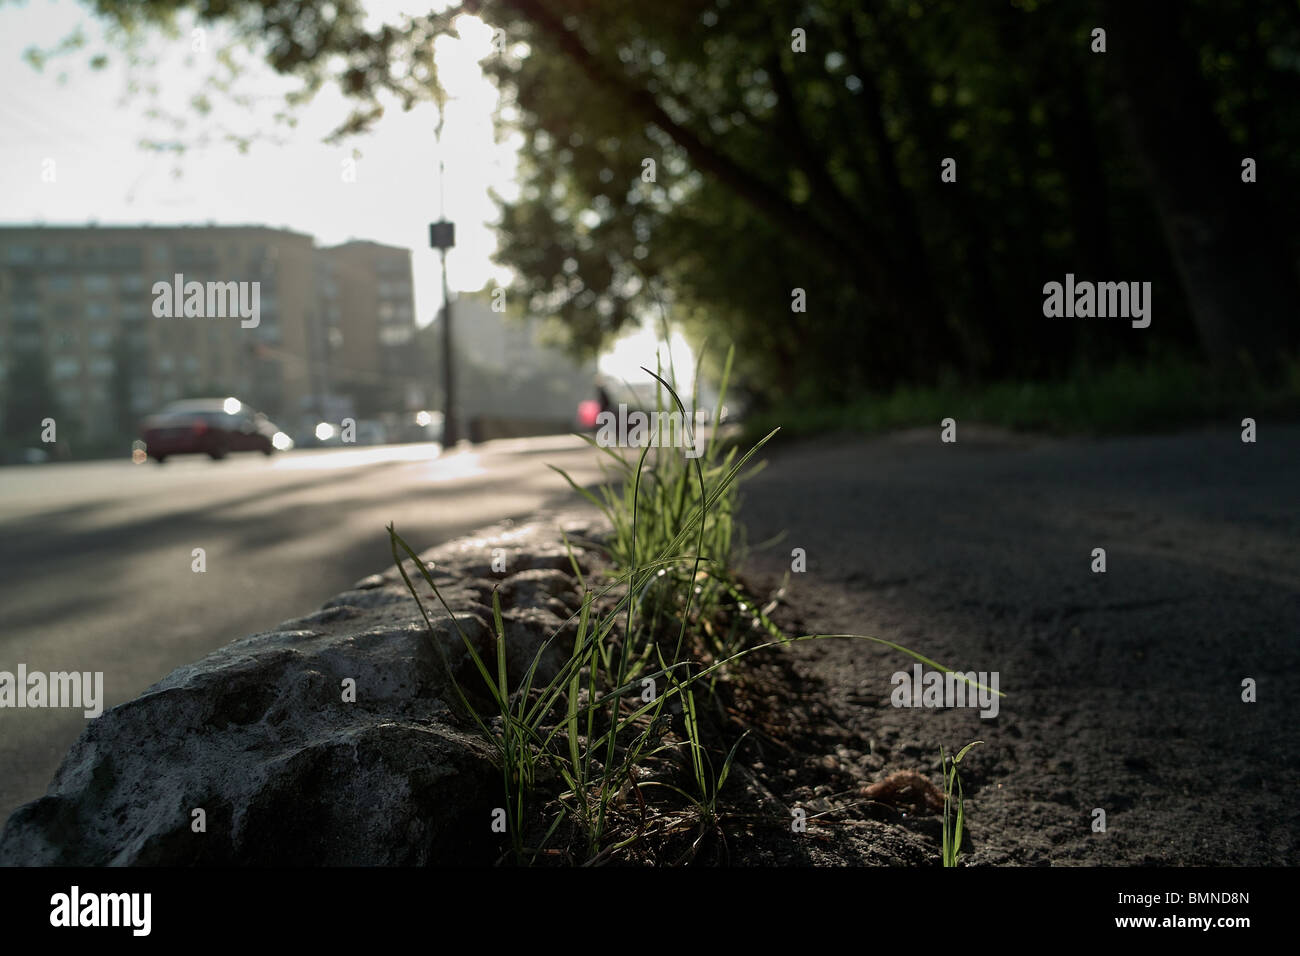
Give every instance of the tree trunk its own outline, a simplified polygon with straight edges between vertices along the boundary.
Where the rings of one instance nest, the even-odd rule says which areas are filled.
[[[1265,370],[1277,366],[1281,351],[1296,344],[1296,295],[1300,292],[1285,233],[1274,223],[1268,200],[1270,170],[1260,169],[1260,183],[1241,182],[1241,161],[1250,150],[1233,149],[1213,112],[1209,93],[1192,51],[1178,33],[1182,17],[1178,5],[1166,0],[1111,0],[1105,5],[1108,52],[1097,56],[1099,70],[1114,65],[1113,90],[1139,164],[1146,175],[1201,343],[1210,359],[1221,367],[1247,362]],[[1155,291],[1154,323],[1160,321],[1160,291]],[[1114,276],[1116,280],[1141,279],[1137,276]]]

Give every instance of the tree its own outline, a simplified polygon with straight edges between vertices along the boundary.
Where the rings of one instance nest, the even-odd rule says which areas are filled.
[[[134,401],[134,384],[137,375],[147,369],[147,363],[133,348],[125,330],[119,330],[113,339],[111,351],[113,370],[109,386],[109,394],[113,417],[114,438],[125,439],[135,435],[138,422]]]
[[[441,12],[366,31],[359,2],[343,0],[329,21],[303,0],[153,1],[98,0],[97,9],[123,23],[162,22],[180,9],[241,24],[246,36],[258,36],[274,68],[303,77],[308,94],[331,77],[359,103],[339,135],[362,130],[381,113],[386,94],[408,105],[437,94],[431,39],[454,30],[458,14],[474,13],[502,32],[498,51],[483,64],[505,93],[502,119],[523,133],[522,196],[503,208],[500,260],[514,268],[532,313],[562,317],[575,350],[590,354],[654,305],[654,288],[699,336],[738,344],[739,378],[771,400],[840,399],[864,390],[954,373],[973,378],[1057,373],[1078,360],[1198,346],[1215,360],[1266,363],[1276,350],[1297,344],[1287,309],[1293,293],[1300,150],[1294,149],[1300,25],[1293,3],[1193,0],[1177,7],[1122,2],[970,4],[952,0],[695,0],[666,4],[612,2],[574,7],[559,0],[470,0]],[[1070,272],[1116,281],[1147,280],[1160,289],[1159,318],[1143,335],[1109,335],[1042,317],[1042,285]],[[1234,158],[1247,149],[1268,173],[1258,184],[1234,182]],[[1108,28],[1109,51],[1092,52],[1091,31]],[[955,160],[956,181],[940,179],[940,162]],[[803,289],[806,311],[790,308],[795,289]]]
[[[20,345],[13,348],[8,358],[3,403],[3,433],[6,446],[12,449],[39,446],[44,422],[48,417],[54,419],[60,434],[70,438],[75,430],[74,423],[65,419],[62,413],[62,407],[50,378],[47,358],[42,346]]]
[[[1272,201],[1275,191],[1242,182],[1242,154],[1256,154],[1259,142],[1244,141],[1245,149],[1234,149],[1228,132],[1214,114],[1212,93],[1198,63],[1198,51],[1187,42],[1182,6],[1165,0],[1137,3],[1107,1],[1108,20],[1118,28],[1113,49],[1119,76],[1115,92],[1124,110],[1126,129],[1145,174],[1201,339],[1210,357],[1222,365],[1242,358],[1273,365],[1284,349],[1294,349],[1300,340],[1295,314],[1300,295],[1293,247]],[[1260,37],[1279,24],[1266,17],[1241,37],[1236,56],[1248,58],[1246,69],[1267,70]],[[1248,23],[1257,10],[1253,7],[1238,11]],[[1293,70],[1288,83],[1293,98],[1297,91]],[[1295,5],[1291,5],[1291,36],[1295,36]]]

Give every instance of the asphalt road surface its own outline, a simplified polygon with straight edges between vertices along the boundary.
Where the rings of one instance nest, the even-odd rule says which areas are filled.
[[[786,581],[790,633],[862,633],[893,640],[957,669],[1000,674],[1001,710],[991,719],[962,706],[934,709],[894,706],[892,675],[914,664],[894,651],[848,640],[798,644],[803,688],[833,711],[840,737],[808,748],[846,781],[873,781],[894,770],[913,769],[938,781],[938,751],[984,741],[961,765],[971,862],[995,865],[1300,865],[1300,741],[1295,689],[1300,681],[1300,427],[1263,422],[1253,445],[1232,428],[1096,440],[1049,440],[989,432],[958,424],[958,443],[942,445],[936,427],[892,436],[776,443],[767,467],[745,488],[741,514],[754,543],[784,533],[780,543],[752,553],[747,570],[765,595]],[[919,855],[898,848],[894,858],[928,861],[937,833],[929,832]],[[794,548],[805,549],[806,571],[791,572]],[[1105,549],[1106,573],[1095,570],[1094,549]],[[867,843],[858,859],[878,860],[880,849]],[[1251,680],[1254,703],[1242,699]]]
[[[386,527],[389,522],[419,551],[508,517],[524,516],[571,495],[562,478],[545,466],[554,463],[587,484],[598,479],[597,453],[571,436],[493,442],[443,455],[435,444],[301,451],[275,456],[235,455],[220,463],[193,456],[171,459],[165,465],[99,462],[0,468],[0,670],[104,672],[104,708],[129,700],[173,670],[235,639],[309,612],[354,582],[392,564]],[[0,709],[0,822],[19,805],[42,795],[61,758],[87,722],[80,710]],[[205,572],[193,571],[195,548],[204,548]]]
[[[962,669],[999,671],[1007,698],[991,721],[970,710],[917,711],[889,706],[897,655],[853,642],[799,644],[809,689],[831,704],[844,739],[829,759],[856,781],[908,766],[933,776],[937,747],[986,741],[963,768],[974,863],[1296,864],[1300,838],[1294,795],[1300,782],[1294,690],[1300,671],[1300,427],[1264,424],[1254,445],[1229,429],[1093,441],[1022,438],[963,427],[954,446],[938,442],[938,428],[877,438],[837,437],[770,445],[769,466],[744,488],[741,515],[753,543],[783,533],[779,544],[752,552],[745,568],[757,585],[774,590],[790,571],[792,548],[805,549],[807,570],[787,576],[791,633],[862,633],[888,637]],[[384,525],[392,520],[416,549],[572,498],[548,462],[572,469],[584,484],[599,479],[596,452],[568,437],[494,443],[441,457],[428,446],[292,453],[275,459],[181,460],[163,466],[105,463],[0,469],[0,669],[104,671],[107,707],[131,698],[170,671],[229,641],[312,611],[332,595],[391,563]],[[77,711],[0,710],[0,818],[40,793],[86,720]],[[1243,703],[1241,681],[1257,680],[1259,703]],[[206,573],[191,571],[195,547],[206,549]],[[1107,832],[1092,829],[1097,807],[1110,814]],[[1106,548],[1106,574],[1092,571],[1097,547]]]

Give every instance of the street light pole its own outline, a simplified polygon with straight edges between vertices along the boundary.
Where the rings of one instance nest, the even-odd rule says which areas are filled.
[[[442,284],[444,300],[443,321],[443,368],[445,392],[444,397],[444,411],[442,443],[444,447],[452,447],[459,439],[457,427],[454,379],[454,367],[452,325],[452,307],[449,291],[446,260],[447,252],[446,247],[441,247],[440,252],[442,271]],[[451,223],[432,223],[431,230],[439,226],[446,226],[449,232],[454,228]]]
[[[434,133],[438,144],[439,166],[440,220],[430,224],[430,246],[440,251],[444,305],[443,314],[443,355],[444,397],[442,446],[453,447],[459,439],[456,409],[454,381],[454,361],[452,327],[452,305],[450,297],[447,268],[447,250],[454,246],[454,223],[445,220],[445,167],[441,138],[445,116],[445,104],[440,101],[438,122]]]

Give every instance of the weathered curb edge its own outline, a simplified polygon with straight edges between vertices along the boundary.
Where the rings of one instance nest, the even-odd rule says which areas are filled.
[[[449,722],[450,681],[423,620],[395,567],[362,580],[311,614],[229,644],[175,671],[137,697],[94,719],[66,755],[44,796],[14,810],[0,835],[0,865],[400,865],[491,863],[497,843],[490,832],[491,809],[500,802],[501,780],[486,743]],[[572,540],[604,533],[596,516],[585,511],[540,515],[524,523],[504,522],[421,554],[464,631],[482,652],[491,652],[491,592],[500,594],[512,679],[531,661],[540,645],[579,607],[580,597],[560,531],[566,532],[585,575],[596,556]],[[407,562],[447,660],[470,684],[469,655],[441,605]],[[557,666],[571,651],[571,625],[552,645],[542,667]],[[355,681],[354,701],[347,700],[346,681]]]

